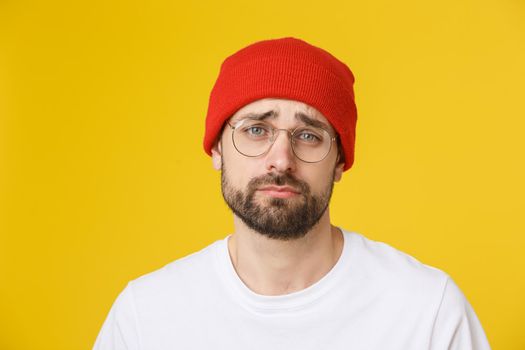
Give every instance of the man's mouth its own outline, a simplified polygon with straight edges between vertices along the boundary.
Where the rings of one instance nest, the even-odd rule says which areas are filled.
[[[267,196],[275,198],[290,198],[296,196],[300,194],[299,190],[289,186],[281,186],[272,185],[268,186],[264,186],[258,189],[257,191]]]

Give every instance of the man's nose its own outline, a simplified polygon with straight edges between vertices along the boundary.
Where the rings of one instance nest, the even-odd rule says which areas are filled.
[[[266,167],[267,171],[274,171],[283,173],[288,172],[294,172],[296,169],[296,165],[297,159],[294,154],[291,143],[290,135],[287,130],[279,129],[274,136],[274,141],[266,155]]]

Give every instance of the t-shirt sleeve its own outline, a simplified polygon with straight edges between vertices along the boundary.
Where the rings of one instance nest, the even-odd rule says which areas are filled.
[[[431,345],[431,350],[490,350],[490,346],[483,329],[473,309],[457,285],[449,278],[448,278],[435,322],[432,336]]]
[[[139,350],[139,336],[137,324],[137,320],[133,297],[130,285],[128,285],[120,294],[115,301],[99,333],[93,348],[93,350]]]

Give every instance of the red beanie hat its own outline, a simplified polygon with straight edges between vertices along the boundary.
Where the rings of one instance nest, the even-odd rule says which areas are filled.
[[[352,166],[354,158],[355,128],[357,117],[353,88],[354,78],[350,68],[326,51],[294,38],[284,38],[257,42],[240,50],[227,58],[222,64],[219,75],[211,92],[206,120],[206,127],[204,139],[204,149],[210,155],[214,143],[225,121],[231,117],[237,110],[250,103],[263,98],[279,98],[299,101],[314,107],[324,115],[338,133],[345,157],[344,171]]]

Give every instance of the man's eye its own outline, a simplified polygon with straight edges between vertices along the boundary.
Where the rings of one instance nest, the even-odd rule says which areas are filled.
[[[247,127],[244,129],[247,134],[251,136],[263,136],[267,134],[267,131],[265,127],[254,125],[256,126],[251,126]]]
[[[299,133],[298,132],[297,139],[300,141],[310,143],[317,143],[322,141],[322,138],[315,133],[313,132],[307,131],[303,131]]]

